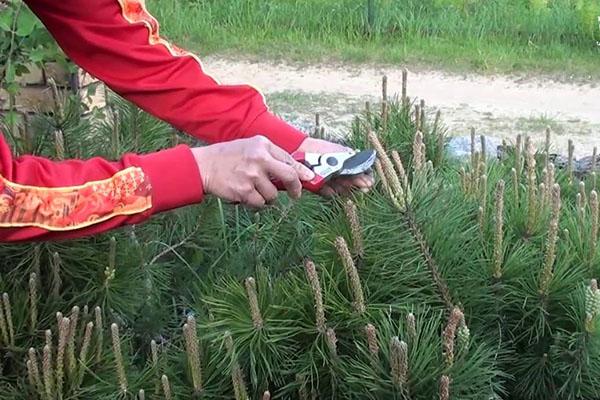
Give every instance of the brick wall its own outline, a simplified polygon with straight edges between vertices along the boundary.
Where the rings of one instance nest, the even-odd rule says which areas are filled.
[[[84,105],[90,110],[94,108],[103,108],[106,104],[106,95],[104,85],[83,71],[78,69],[76,74],[71,75],[59,65],[54,63],[48,63],[42,68],[34,67],[30,68],[30,72],[18,78],[21,88],[20,92],[16,97],[16,109],[21,114],[33,114],[39,112],[47,112],[53,108],[54,102],[51,88],[48,82],[51,77],[55,81],[60,92],[75,91],[80,97]],[[8,111],[9,107],[8,93],[0,88],[0,113]],[[95,94],[88,95],[89,90],[95,87]]]

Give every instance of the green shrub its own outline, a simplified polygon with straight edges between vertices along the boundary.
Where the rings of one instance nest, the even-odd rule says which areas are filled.
[[[543,152],[534,153],[530,145],[506,152],[502,161],[483,154],[476,148],[466,164],[444,157],[443,126],[428,113],[415,113],[411,98],[392,99],[383,115],[376,111],[359,115],[348,139],[354,147],[375,146],[379,153],[378,186],[370,194],[358,193],[350,199],[325,200],[308,194],[296,203],[283,198],[276,206],[258,213],[210,199],[203,204],[158,216],[144,224],[73,242],[1,246],[0,291],[5,292],[0,315],[0,396],[4,398],[133,398],[143,389],[145,398],[260,398],[267,389],[273,398],[322,398],[475,399],[588,399],[600,396],[598,327],[600,292],[594,279],[599,274],[597,181],[591,174],[581,186],[570,169],[555,171]],[[82,147],[83,156],[154,150],[182,140],[176,132],[124,102],[112,98],[112,113],[73,124],[73,135],[89,136],[94,146]],[[42,151],[52,157],[54,144],[48,139]],[[43,136],[46,118],[36,125]]]

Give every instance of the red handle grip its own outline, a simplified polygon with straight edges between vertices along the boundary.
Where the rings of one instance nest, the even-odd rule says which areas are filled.
[[[322,188],[325,185],[326,181],[324,177],[315,174],[315,176],[312,180],[308,181],[303,181],[301,182],[304,189],[314,193],[318,193]],[[302,163],[306,165],[305,160],[305,152],[296,152],[291,155],[295,161]],[[279,181],[275,181],[273,182],[277,189],[281,191],[285,190],[285,186]]]

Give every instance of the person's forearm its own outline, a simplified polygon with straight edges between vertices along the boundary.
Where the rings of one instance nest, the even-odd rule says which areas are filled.
[[[189,148],[183,145],[170,149],[146,155],[127,154],[115,163],[100,158],[55,162],[41,157],[25,156],[14,159],[4,139],[0,135],[0,242],[10,242],[71,239],[100,233],[126,225],[140,223],[156,213],[199,202],[203,199],[202,182],[196,162]]]
[[[69,57],[90,74],[103,81],[116,92],[148,112],[180,129],[209,143],[214,143],[258,135],[266,136],[275,144],[289,152],[296,150],[305,138],[304,134],[271,113],[267,108],[261,93],[249,86],[231,86],[221,85],[204,71],[198,58],[170,43],[160,36],[158,23],[147,11],[142,0],[24,0],[45,25]]]

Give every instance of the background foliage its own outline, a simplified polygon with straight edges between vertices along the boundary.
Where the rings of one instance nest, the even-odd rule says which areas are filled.
[[[0,5],[0,77],[1,87],[7,90],[12,94],[16,94],[20,88],[15,78],[25,73],[34,65],[43,66],[45,62],[58,61],[66,65],[66,61],[63,54],[45,28],[29,8],[21,0],[10,0]]]
[[[572,73],[597,75],[600,5],[600,0],[492,0],[484,1],[462,0],[410,0],[402,1],[380,0],[260,0],[227,0],[219,1],[191,0],[183,6],[179,2],[148,0],[148,8],[163,25],[163,33],[204,55],[213,51],[250,54],[262,57],[293,59],[302,62],[315,59],[329,61],[333,58],[360,62],[375,61],[432,65],[437,64],[445,68],[487,71]]]

